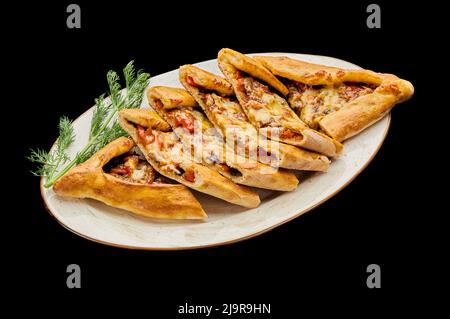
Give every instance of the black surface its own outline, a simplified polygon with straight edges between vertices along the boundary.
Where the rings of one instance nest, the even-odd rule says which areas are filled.
[[[158,7],[147,2],[97,3],[78,1],[82,11],[82,28],[69,30],[65,26],[67,1],[56,4],[36,3],[2,12],[15,17],[3,28],[10,60],[4,62],[5,75],[15,90],[9,109],[17,116],[24,115],[19,122],[8,120],[10,136],[20,136],[19,143],[12,143],[9,153],[14,154],[14,165],[20,162],[21,170],[15,173],[12,190],[3,201],[13,204],[3,212],[13,219],[8,228],[6,245],[14,255],[5,263],[13,269],[7,276],[19,291],[37,290],[50,303],[56,295],[68,301],[75,297],[95,302],[90,296],[113,295],[115,300],[126,296],[127,302],[109,302],[106,308],[134,310],[146,309],[149,315],[158,311],[165,318],[175,317],[177,305],[185,303],[272,303],[273,318],[286,318],[298,313],[313,301],[328,300],[314,309],[325,311],[333,300],[340,300],[339,308],[351,309],[356,303],[374,311],[390,304],[400,305],[396,297],[423,293],[420,287],[442,271],[434,256],[439,235],[430,229],[439,214],[425,194],[433,188],[429,171],[441,155],[417,146],[424,145],[427,137],[417,129],[430,122],[420,109],[435,101],[425,100],[429,93],[430,65],[440,65],[438,56],[430,60],[430,53],[441,54],[441,42],[432,37],[442,32],[437,15],[442,9],[436,5],[379,3],[382,9],[382,29],[368,29],[365,23],[367,2],[354,3],[340,2],[289,3],[277,1],[271,4],[231,2],[223,9],[213,2],[203,5],[187,2],[181,5],[165,2]],[[46,211],[39,192],[39,180],[27,172],[32,168],[24,158],[30,147],[49,148],[56,136],[56,123],[62,114],[75,118],[93,104],[93,99],[106,90],[105,74],[109,69],[119,70],[131,59],[136,59],[136,66],[156,75],[176,68],[180,65],[214,58],[221,47],[229,47],[245,53],[279,51],[333,56],[376,71],[393,73],[412,82],[417,90],[412,100],[393,108],[391,128],[385,142],[373,161],[348,187],[316,209],[259,237],[228,246],[194,251],[160,252],[133,251],[110,247],[88,241],[64,229]],[[382,271],[382,289],[370,291],[366,286],[366,266],[372,263],[380,264]],[[66,289],[66,266],[72,263],[80,264],[82,271],[82,290]],[[427,266],[433,267],[433,272],[424,272]],[[136,297],[140,302],[129,303]]]

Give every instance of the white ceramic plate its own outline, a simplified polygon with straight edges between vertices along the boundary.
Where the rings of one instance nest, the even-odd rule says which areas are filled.
[[[199,248],[220,245],[235,242],[256,236],[276,227],[297,217],[326,201],[350,183],[371,161],[381,146],[389,128],[390,114],[377,123],[353,138],[346,141],[343,155],[333,162],[327,173],[311,173],[303,180],[295,191],[282,193],[273,191],[258,190],[262,201],[260,207],[253,209],[243,208],[195,191],[194,194],[202,204],[209,217],[206,221],[173,221],[149,219],[137,216],[120,209],[113,208],[95,200],[83,199],[70,199],[59,197],[50,189],[44,189],[41,182],[41,193],[49,212],[64,226],[78,235],[97,242],[125,248],[140,249],[154,249],[158,250]],[[70,151],[73,155],[86,144],[93,107],[74,121],[76,140]],[[266,55],[283,55],[310,62],[344,68],[360,68],[355,65],[345,61],[329,57],[299,54],[277,53],[267,53]],[[150,86],[161,85],[181,87],[178,78],[178,69],[151,78]],[[215,59],[195,64],[195,65],[220,75]]]

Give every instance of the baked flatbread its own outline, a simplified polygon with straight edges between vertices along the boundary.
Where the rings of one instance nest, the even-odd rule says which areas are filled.
[[[330,162],[327,157],[319,154],[308,151],[286,144],[277,142],[260,135],[255,128],[249,121],[237,100],[235,99],[233,89],[230,83],[223,78],[191,65],[180,66],[180,81],[183,85],[195,99],[230,147],[235,148],[237,153],[256,159],[262,163],[277,167],[300,170],[325,171],[328,169]]]
[[[238,185],[214,171],[202,165],[195,162],[191,155],[184,151],[183,145],[174,132],[170,131],[170,125],[163,120],[156,112],[148,109],[125,109],[119,112],[119,123],[124,130],[131,136],[144,154],[151,165],[161,174],[169,178],[177,181],[193,189],[241,206],[253,208],[259,205],[260,201],[259,196],[254,192],[249,189]]]
[[[87,161],[71,169],[53,185],[53,190],[59,195],[78,198],[90,198],[98,200],[110,206],[120,208],[147,217],[173,219],[202,219],[207,217],[200,204],[186,186],[175,184],[161,176],[154,170],[146,160],[135,154],[128,154],[136,144],[129,138],[122,137],[115,140],[96,153]]]
[[[268,138],[304,148],[321,153],[325,155],[334,157],[340,154],[343,148],[342,144],[326,135],[309,128],[295,113],[284,98],[272,90],[273,88],[283,95],[287,95],[289,91],[276,77],[259,62],[238,52],[228,49],[223,49],[219,52],[218,59],[219,67],[227,79],[232,85],[237,98],[251,123],[258,129],[260,133]]]
[[[391,110],[394,105],[410,98],[413,94],[414,88],[410,82],[401,79],[391,74],[376,73],[368,70],[347,70],[304,62],[286,57],[259,56],[254,58],[262,64],[275,75],[286,80],[286,84],[289,89],[289,103],[304,122],[312,128],[321,130],[338,141],[342,141],[357,134],[380,119]]]
[[[278,169],[261,163],[253,159],[243,157],[238,155],[224,143],[222,138],[216,129],[208,119],[199,110],[195,110],[192,106],[192,96],[186,91],[181,89],[169,87],[158,86],[148,89],[147,94],[149,104],[154,108],[157,113],[167,121],[181,141],[186,149],[191,152],[195,160],[216,171],[236,183],[261,188],[283,191],[290,191],[295,189],[298,184],[298,179],[294,174],[287,171]],[[179,103],[177,108],[172,108],[171,101],[178,101],[183,99],[185,103]]]

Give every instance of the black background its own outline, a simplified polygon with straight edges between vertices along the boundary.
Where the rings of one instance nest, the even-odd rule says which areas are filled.
[[[436,102],[430,100],[431,78],[443,47],[439,14],[442,8],[435,4],[390,3],[380,2],[382,29],[368,29],[366,23],[368,2],[295,2],[275,1],[271,3],[238,1],[176,4],[168,1],[160,3],[125,1],[120,3],[76,1],[81,7],[82,29],[66,28],[66,7],[70,2],[62,1],[54,4],[44,3],[25,4],[3,11],[4,17],[10,17],[3,29],[8,59],[4,63],[4,75],[10,86],[8,112],[21,122],[7,120],[9,136],[20,136],[19,143],[10,143],[8,163],[20,164],[20,172],[14,172],[12,192],[3,201],[13,204],[5,208],[4,214],[13,219],[7,226],[7,247],[14,254],[5,263],[12,268],[8,276],[20,293],[32,291],[34,299],[42,295],[48,301],[40,306],[45,309],[57,296],[69,303],[75,298],[94,303],[101,296],[111,296],[110,301],[100,304],[106,308],[147,311],[148,317],[157,312],[164,318],[175,317],[178,304],[272,303],[273,318],[285,318],[313,305],[315,311],[353,309],[355,305],[363,305],[372,312],[389,305],[416,307],[420,304],[399,304],[399,296],[420,296],[423,284],[432,282],[444,271],[435,258],[440,235],[431,229],[441,211],[426,196],[433,187],[429,172],[440,156],[427,147],[427,136],[422,130],[432,119],[420,111]],[[94,243],[77,236],[60,226],[46,211],[39,192],[39,180],[28,172],[32,168],[25,158],[30,147],[49,148],[55,139],[58,118],[64,114],[74,119],[93,104],[93,99],[106,91],[106,72],[111,69],[119,70],[133,58],[137,67],[156,75],[176,68],[180,65],[214,58],[221,47],[229,47],[245,53],[282,51],[333,56],[379,72],[393,73],[412,82],[417,90],[412,100],[393,108],[391,128],[385,142],[373,161],[348,187],[316,209],[259,237],[227,246],[193,251],[155,252],[125,250]],[[72,263],[80,264],[82,271],[82,290],[66,288],[66,266]],[[382,272],[382,288],[370,290],[366,286],[366,266],[372,263],[380,264]]]

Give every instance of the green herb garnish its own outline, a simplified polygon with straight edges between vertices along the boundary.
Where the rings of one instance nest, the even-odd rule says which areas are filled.
[[[53,148],[48,152],[41,149],[31,150],[30,154],[27,158],[36,165],[36,169],[31,173],[44,178],[44,187],[49,188],[62,176],[69,170],[76,165],[82,163],[88,159],[96,152],[118,137],[127,135],[117,122],[117,115],[120,110],[127,108],[136,108],[140,107],[145,89],[149,81],[150,75],[141,71],[136,72],[134,68],[133,61],[130,61],[123,70],[126,85],[123,91],[121,87],[118,74],[114,71],[109,71],[107,75],[107,79],[109,87],[109,97],[106,99],[104,94],[95,100],[95,107],[91,122],[88,142],[82,150],[71,160],[67,156],[66,152],[75,140],[75,136],[71,121],[66,117],[61,117],[59,124],[59,136]]]

